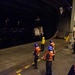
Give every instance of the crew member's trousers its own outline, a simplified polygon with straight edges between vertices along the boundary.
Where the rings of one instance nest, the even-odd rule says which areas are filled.
[[[52,75],[52,61],[46,61],[46,75]]]
[[[44,51],[44,44],[41,44],[41,52]]]
[[[34,66],[37,67],[38,56],[36,55],[34,55]]]
[[[74,41],[73,48],[73,53],[75,53],[75,43]]]

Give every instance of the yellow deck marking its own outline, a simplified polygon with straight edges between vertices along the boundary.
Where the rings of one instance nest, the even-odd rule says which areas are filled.
[[[26,69],[30,66],[29,65],[24,68]]]
[[[32,66],[34,63],[33,61]]]
[[[38,59],[38,62],[42,60],[40,59]]]
[[[20,73],[16,75],[22,75]]]
[[[23,70],[20,70],[16,71],[16,73],[18,73],[22,71]]]

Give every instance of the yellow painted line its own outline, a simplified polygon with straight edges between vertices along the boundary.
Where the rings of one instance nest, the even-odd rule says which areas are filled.
[[[25,69],[29,68],[29,65],[25,67]]]
[[[66,39],[66,41],[68,41],[70,37],[69,34]]]
[[[20,73],[16,75],[22,75]]]
[[[17,71],[15,72],[18,73],[19,73],[23,70],[19,70]]]
[[[20,70],[16,71],[17,75],[22,75],[19,73],[23,70]],[[25,69],[29,68],[33,63],[34,65],[34,62],[30,65],[25,66]],[[40,59],[38,59],[38,62],[42,60]]]
[[[34,63],[33,61],[32,66]]]
[[[38,62],[42,60],[40,59],[38,59]]]

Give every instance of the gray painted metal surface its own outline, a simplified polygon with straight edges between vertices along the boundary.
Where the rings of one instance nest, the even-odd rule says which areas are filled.
[[[36,70],[32,70],[34,69],[30,66],[28,69],[25,69],[25,65],[26,66],[32,63],[33,61],[33,57],[32,52],[34,49],[34,43],[30,43],[30,44],[21,45],[21,46],[12,47],[5,49],[0,50],[0,73],[1,71],[0,75],[21,75],[19,74],[24,75],[32,75],[32,74],[34,75],[36,72],[36,75],[42,75],[40,74],[44,75],[45,73],[45,61],[43,61],[41,60],[38,64],[38,68],[40,69]],[[56,48],[55,48],[57,51],[55,58],[55,61],[53,61],[53,69],[52,67],[53,71],[53,74],[56,75],[66,75],[68,72],[71,66],[71,65],[75,63],[75,56],[73,53],[72,55],[72,50],[68,49],[62,46],[66,46],[68,44],[64,41],[66,40],[60,39],[54,39],[54,40],[56,44]],[[40,57],[43,56],[47,49],[48,44],[49,46],[49,40],[51,39],[47,40],[46,39],[45,50],[45,51],[41,53]],[[40,46],[41,44],[40,40],[39,42],[38,42]]]

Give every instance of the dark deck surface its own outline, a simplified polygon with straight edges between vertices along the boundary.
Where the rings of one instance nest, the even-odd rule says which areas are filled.
[[[33,57],[32,52],[34,49],[34,43],[28,43],[30,44],[26,44],[14,47],[3,49],[0,50],[0,73],[1,71],[0,75],[45,75],[45,61],[41,60],[38,62],[38,69],[36,70],[35,71],[31,65],[33,62]],[[54,59],[52,67],[53,73],[53,75],[67,75],[68,71],[69,73],[70,68],[75,62],[75,54],[72,54],[73,51],[69,49],[68,50],[65,46],[68,44],[64,41],[66,40],[60,39],[54,39],[55,43],[56,43],[56,47],[54,48],[58,51],[57,52],[55,56],[55,61]],[[47,49],[47,47],[49,44],[49,40],[46,40],[45,51],[43,52],[41,52],[39,59],[42,55],[43,57],[43,55]],[[39,44],[40,46],[40,41],[38,42]]]

